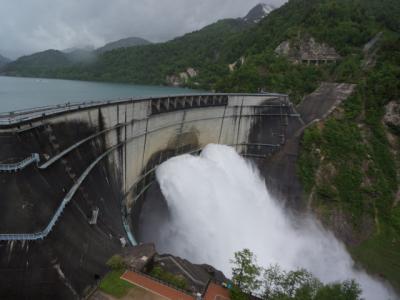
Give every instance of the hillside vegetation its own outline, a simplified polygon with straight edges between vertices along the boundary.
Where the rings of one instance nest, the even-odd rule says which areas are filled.
[[[99,54],[96,61],[91,63],[84,63],[66,64],[65,58],[60,51],[51,50],[21,58],[2,69],[2,74],[18,76],[36,76],[60,78],[105,81],[151,84],[166,84],[166,76],[181,72],[190,67],[201,71],[201,76],[197,77],[198,84],[204,87],[210,87],[221,75],[229,73],[226,64],[220,64],[222,54],[226,53],[221,49],[233,35],[253,25],[240,19],[227,19],[208,26],[199,31],[193,32],[165,43],[138,46],[134,47],[117,49]],[[48,64],[44,58],[45,54],[51,54],[52,64]]]
[[[149,41],[138,37],[129,37],[112,42],[108,43],[102,47],[95,50],[98,51],[96,52],[102,53],[116,49],[120,48],[124,48],[151,44]]]
[[[395,288],[400,290],[400,187],[399,183],[400,157],[400,129],[387,126],[383,121],[387,104],[391,101],[400,103],[400,2],[393,0],[352,0],[292,0],[280,9],[273,12],[251,33],[230,40],[237,56],[247,57],[245,63],[227,76],[219,79],[214,87],[221,91],[255,92],[260,89],[269,91],[289,93],[293,102],[299,102],[304,95],[312,91],[323,81],[357,83],[356,91],[328,120],[319,122],[305,132],[302,143],[302,150],[298,168],[305,191],[305,206],[311,206],[321,221],[346,243],[354,258],[369,271],[390,281]],[[296,41],[307,35],[334,47],[342,58],[339,62],[319,66],[300,64],[294,64],[285,58],[277,56],[274,51],[281,42],[287,40]],[[376,36],[376,43],[370,48],[363,47]]]

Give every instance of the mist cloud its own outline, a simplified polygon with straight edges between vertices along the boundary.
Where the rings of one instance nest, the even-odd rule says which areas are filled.
[[[108,42],[131,36],[142,37],[154,42],[166,41],[172,38],[203,27],[219,19],[233,17],[242,17],[261,0],[161,0],[67,0],[0,0],[0,53],[12,58],[48,49],[63,49],[71,47],[90,45],[99,47]],[[275,5],[283,4],[284,0],[262,1]]]

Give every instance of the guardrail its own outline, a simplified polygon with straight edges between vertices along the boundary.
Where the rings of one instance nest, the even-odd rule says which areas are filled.
[[[109,128],[91,135],[79,141],[65,149],[48,160],[38,167],[40,169],[45,169],[49,167],[57,161],[81,145],[101,135],[113,130],[126,126],[134,121],[144,121],[149,118],[144,118],[142,119],[138,119],[124,123],[121,123]],[[164,129],[177,126],[182,124],[182,122],[176,122],[168,125],[159,127],[152,130],[146,131],[141,132],[134,136],[136,138],[142,137],[147,134],[152,133]],[[233,118],[234,116],[229,117],[223,116],[217,117],[203,118],[186,121],[184,123],[192,123],[202,121],[213,120],[225,118]],[[241,115],[241,117],[274,116],[281,116],[281,114],[253,114],[249,115]],[[257,146],[255,145],[277,147],[281,145],[265,144],[251,144]],[[296,117],[299,115],[289,114],[283,114],[285,116],[292,117]],[[254,106],[257,107],[265,107],[263,106]]]
[[[134,137],[111,147],[94,160],[86,170],[81,175],[63,199],[47,226],[41,231],[33,233],[2,234],[0,234],[0,241],[25,241],[40,240],[45,238],[50,233],[63,212],[68,203],[71,201],[76,192],[95,166],[105,157],[110,153],[119,147],[135,139]],[[122,214],[124,227],[129,238],[130,244],[135,245],[136,243],[128,226],[127,220],[123,219],[127,217],[127,215]],[[131,189],[136,187],[139,182],[154,172],[159,164],[158,164],[136,180],[135,183]],[[153,182],[150,183],[139,192],[138,192],[134,200],[137,200],[150,186]],[[198,148],[185,153],[188,154],[199,153],[203,148]],[[275,145],[263,144],[256,144],[260,146],[270,147]],[[250,145],[252,144],[237,144],[229,146],[239,146]]]
[[[0,126],[5,126],[16,125],[20,123],[31,121],[42,117],[46,117],[60,113],[72,111],[76,111],[93,107],[109,105],[127,103],[135,101],[146,101],[160,99],[176,98],[195,97],[222,96],[263,96],[280,97],[284,96],[287,97],[287,95],[272,93],[261,93],[257,94],[239,93],[235,94],[223,93],[203,93],[201,94],[196,94],[174,95],[155,97],[134,97],[122,99],[123,98],[118,99],[103,101],[75,102],[69,102],[64,104],[44,106],[35,108],[18,110],[4,113],[0,113]]]
[[[32,153],[31,156],[21,161],[16,163],[4,164],[0,164],[0,172],[15,172],[19,171],[23,169],[29,165],[34,163],[38,164],[40,161],[40,157],[38,153]]]
[[[82,183],[86,178],[91,171],[97,164],[101,160],[112,151],[121,145],[122,143],[109,149],[101,155],[93,162],[91,164],[82,174],[64,198],[51,219],[47,226],[41,231],[34,233],[9,234],[0,234],[0,241],[8,241],[19,240],[23,241],[44,239],[51,231],[61,215],[63,211],[66,206],[71,200]]]
[[[48,106],[30,109],[23,110],[0,114],[0,125],[14,125],[24,122],[48,116],[57,114],[62,112],[77,111],[81,109],[86,108],[94,107],[100,105],[106,105],[112,101],[91,101],[93,102],[71,103],[67,103],[62,105]],[[112,102],[116,102],[123,100],[116,100]]]
[[[129,139],[112,147],[99,156],[96,160],[92,162],[88,168],[84,171],[78,179],[64,198],[51,219],[47,226],[41,231],[33,233],[4,234],[0,234],[0,241],[8,241],[19,240],[23,241],[32,240],[37,240],[44,239],[51,231],[61,215],[63,211],[66,206],[71,200],[80,186],[87,177],[91,171],[97,164],[99,162],[110,153],[119,147],[133,139]]]

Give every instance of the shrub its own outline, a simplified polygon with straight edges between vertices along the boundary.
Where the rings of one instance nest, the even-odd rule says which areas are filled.
[[[120,270],[126,267],[125,263],[123,259],[120,255],[114,255],[107,261],[106,265],[112,269],[113,270]]]
[[[150,273],[150,275],[174,286],[181,289],[187,289],[187,284],[186,279],[180,276],[177,276],[165,270],[161,267],[159,266],[155,266]]]

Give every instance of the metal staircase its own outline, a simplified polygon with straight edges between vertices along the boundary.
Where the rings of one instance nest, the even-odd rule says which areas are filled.
[[[17,172],[22,170],[31,164],[36,163],[36,166],[40,161],[40,157],[38,153],[32,153],[31,156],[21,161],[16,163],[4,164],[0,164],[0,172]]]

